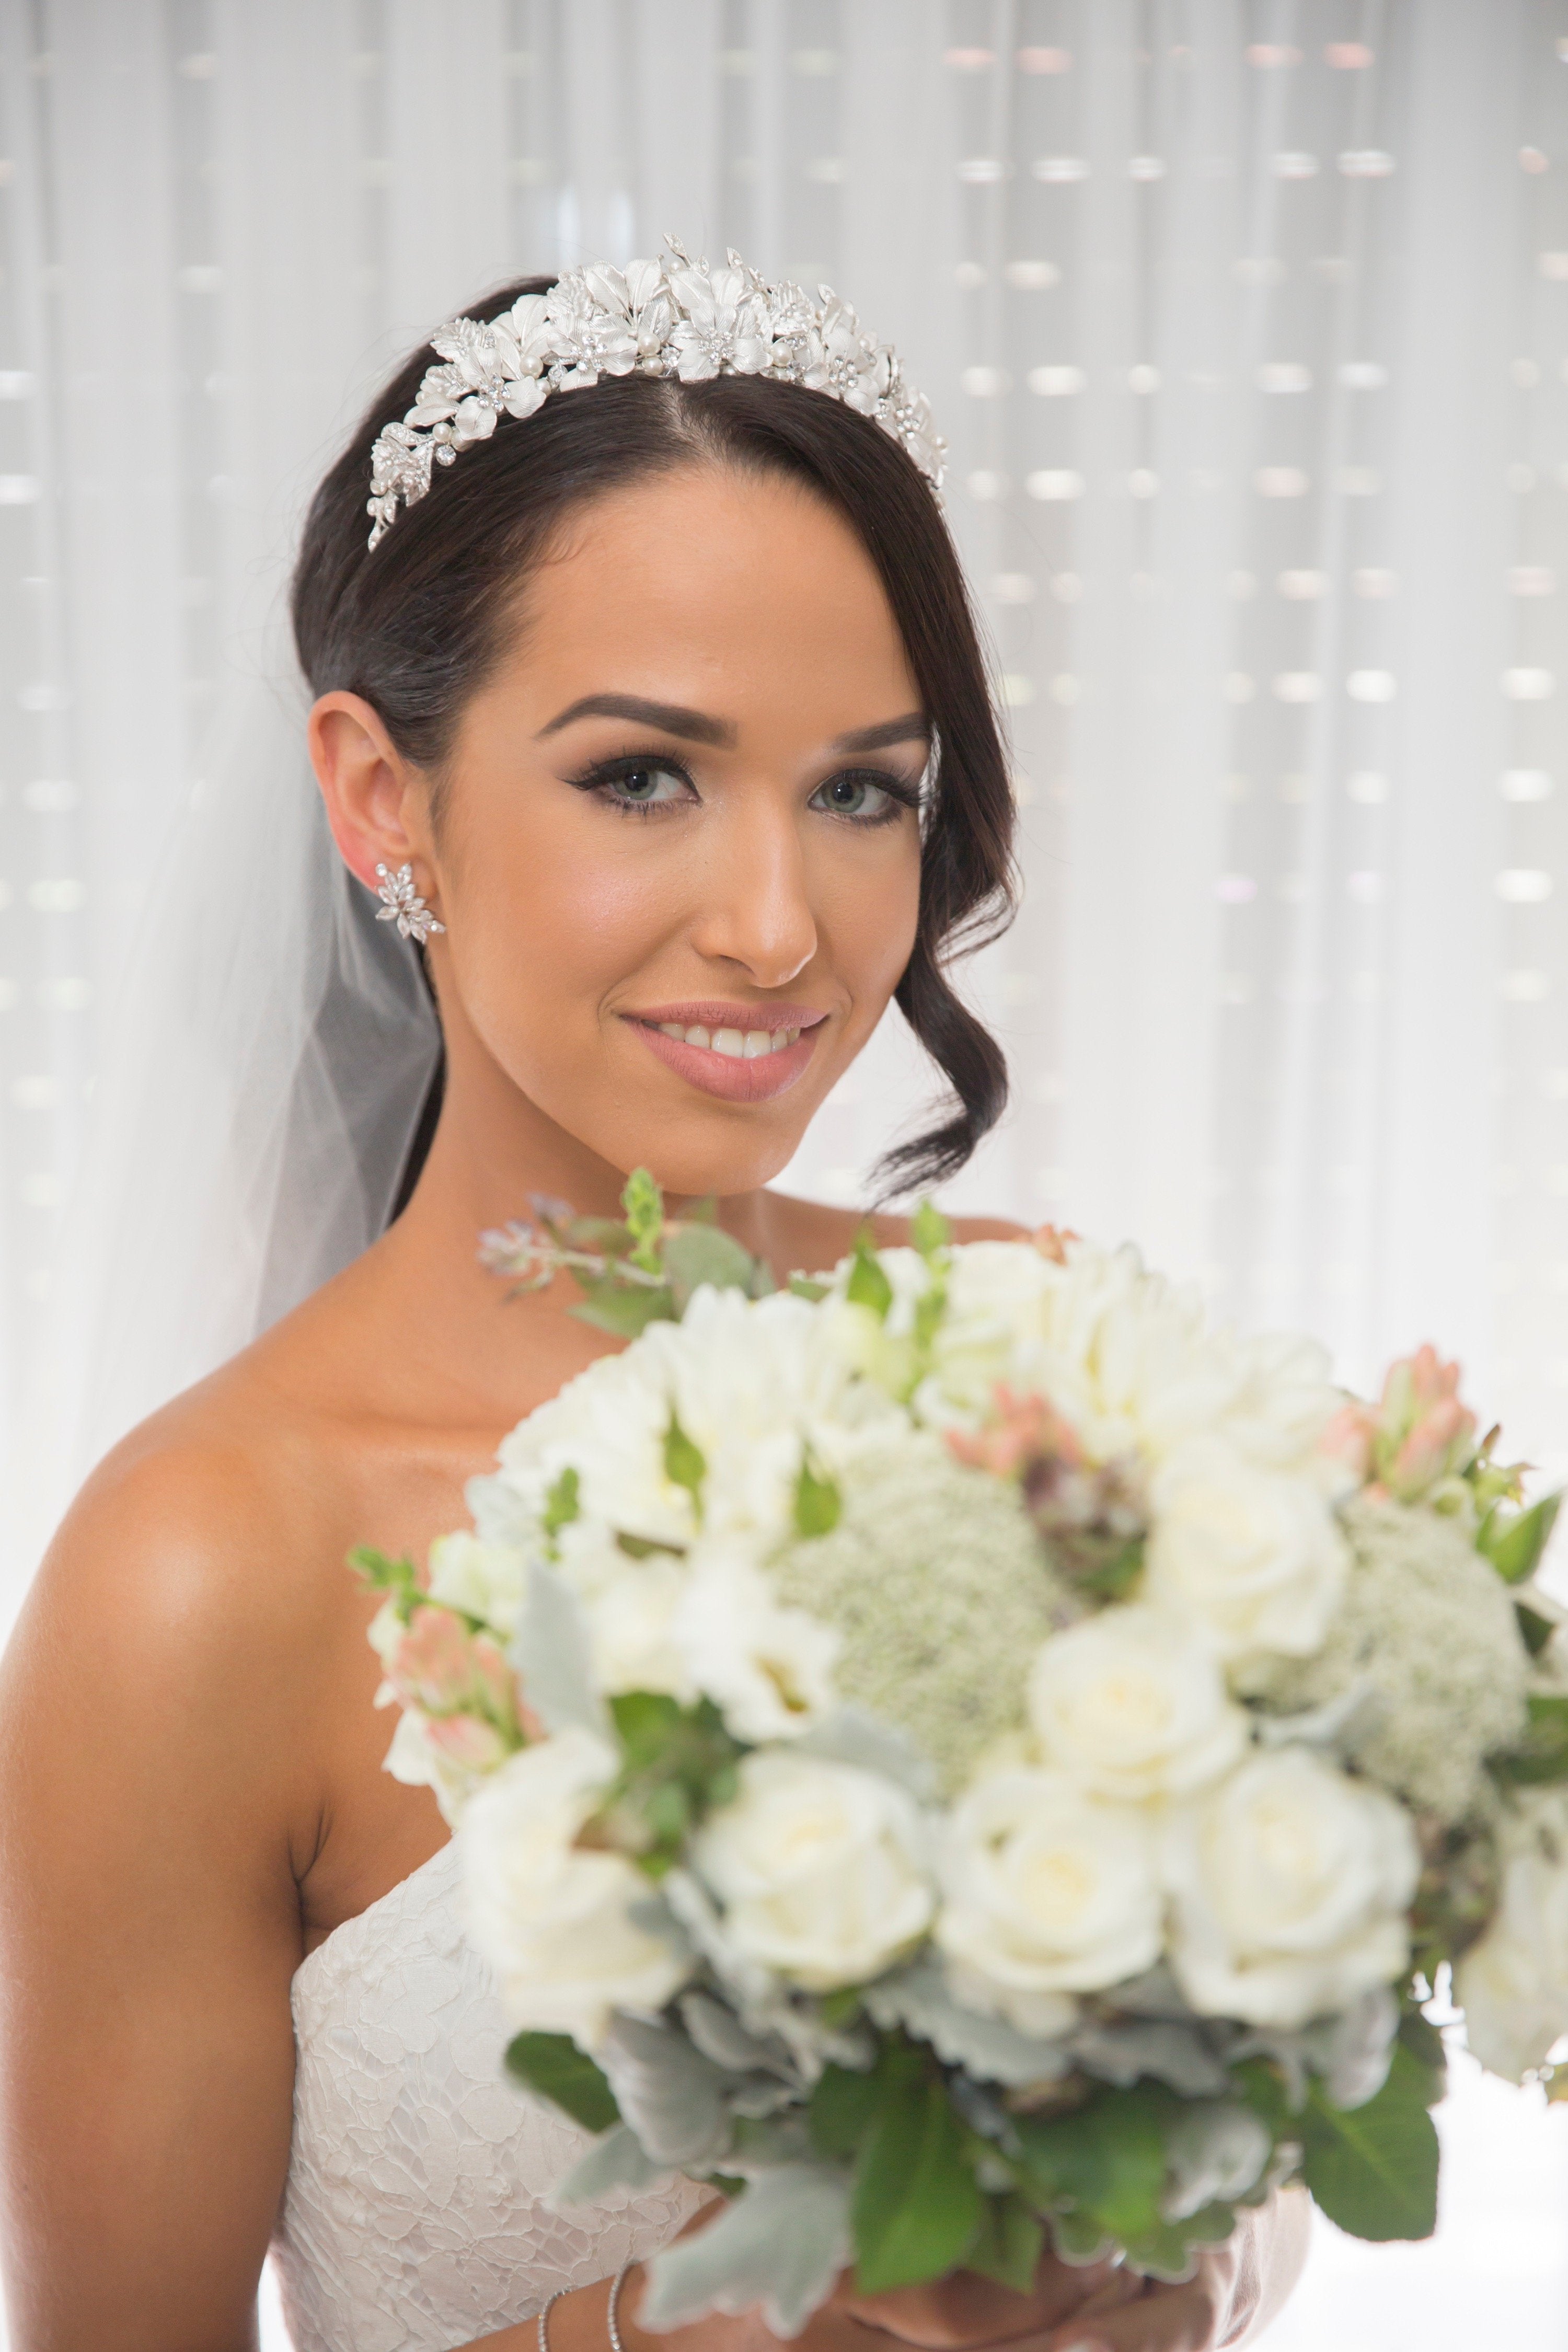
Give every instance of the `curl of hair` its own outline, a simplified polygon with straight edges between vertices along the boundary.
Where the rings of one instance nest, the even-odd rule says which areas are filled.
[[[374,705],[401,755],[431,772],[437,798],[463,708],[501,660],[527,581],[571,509],[639,480],[702,464],[796,482],[827,503],[854,530],[879,572],[938,749],[935,786],[924,824],[917,938],[895,994],[904,1017],[952,1089],[935,1126],[890,1150],[875,1173],[880,1198],[939,1182],[961,1168],[1005,1108],[1008,1080],[1000,1046],[951,986],[951,961],[1001,932],[1015,905],[1012,793],[979,636],[956,551],[929,483],[890,436],[839,402],[804,387],[733,374],[694,384],[631,375],[551,399],[525,423],[504,422],[489,440],[468,448],[372,552],[366,547],[371,444],[387,421],[410,408],[431,354],[423,347],[382,388],[313,498],[293,576],[291,611],[300,662],[314,693],[352,690]],[[473,310],[489,319],[554,280],[534,277],[502,288]],[[426,1118],[399,1197],[405,1200],[434,1123]]]

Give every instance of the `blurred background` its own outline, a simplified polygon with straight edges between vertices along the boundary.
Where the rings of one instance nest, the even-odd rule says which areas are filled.
[[[654,251],[663,233],[847,295],[930,396],[951,445],[948,510],[974,581],[1012,729],[1028,895],[1013,934],[972,968],[973,992],[1010,1048],[1015,1107],[950,1201],[1138,1240],[1242,1321],[1310,1325],[1358,1382],[1396,1349],[1436,1336],[1545,1475],[1568,1465],[1568,0],[0,0],[0,1429],[21,1425],[62,1277],[87,1238],[72,1218],[110,1029],[173,824],[192,801],[235,680],[254,671],[308,491],[377,378],[440,320],[507,275]],[[1322,2230],[1307,2283],[1268,2352],[1558,2352],[1568,2338],[1568,2124],[1537,2097],[1464,2077],[1447,2111],[1447,2215],[1433,2245],[1369,2251]],[[894,1014],[816,1124],[787,1181],[846,1202],[928,1084]],[[32,1560],[13,1511],[2,1623]],[[250,869],[232,876],[237,902],[269,887]]]

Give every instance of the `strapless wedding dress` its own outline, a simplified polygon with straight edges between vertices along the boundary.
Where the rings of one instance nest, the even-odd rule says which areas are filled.
[[[589,2284],[671,2238],[700,2196],[686,2182],[636,2197],[617,2191],[593,2207],[557,2215],[545,2200],[587,2140],[583,2133],[503,2074],[506,2026],[488,1969],[464,1939],[457,1913],[457,1852],[450,1844],[367,1911],[340,1927],[303,1961],[291,1986],[297,2066],[290,2168],[273,2255],[297,2352],[445,2352],[535,2315],[552,2290]]]

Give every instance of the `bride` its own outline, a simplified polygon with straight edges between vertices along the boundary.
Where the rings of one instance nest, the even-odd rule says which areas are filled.
[[[894,998],[953,1089],[942,1123],[893,1155],[887,1172],[904,1190],[960,1167],[1005,1099],[1001,1055],[943,976],[945,957],[1008,907],[1011,803],[977,634],[930,477],[941,460],[922,404],[850,316],[674,257],[667,266],[511,287],[438,341],[389,383],[314,498],[294,578],[294,638],[312,691],[308,742],[332,837],[384,949],[434,993],[443,1052],[389,1223],[372,1245],[231,1360],[134,1429],[92,1475],[58,1536],[8,1653],[4,1679],[4,2221],[14,2351],[237,2352],[254,2345],[258,2274],[270,2245],[300,2352],[436,2352],[469,2345],[595,2352],[614,2339],[609,2276],[629,2261],[617,2315],[626,2352],[763,2352],[758,2315],[642,2332],[637,2259],[703,2216],[688,2187],[558,2216],[545,2201],[575,2134],[502,2079],[500,2009],[459,1930],[446,1832],[429,1790],[388,1778],[365,1596],[343,1565],[355,1542],[422,1556],[508,1429],[611,1343],[571,1318],[562,1287],[506,1305],[475,1241],[543,1192],[607,1213],[638,1162],[676,1196],[719,1195],[722,1223],[782,1276],[838,1258],[857,1220],[766,1189]],[[1300,2265],[1305,2216],[1298,2193],[1262,2210],[1183,2287],[1046,2261],[1027,2298],[963,2274],[934,2288],[858,2300],[848,2280],[800,2340],[809,2352],[853,2346],[1199,2348],[1238,2342],[1280,2304]]]

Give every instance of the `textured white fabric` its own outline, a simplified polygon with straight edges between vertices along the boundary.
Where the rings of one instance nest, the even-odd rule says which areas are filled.
[[[586,2144],[584,2135],[508,2079],[501,2067],[507,2032],[489,1970],[464,1937],[457,1913],[457,1851],[450,1845],[365,1912],[339,1928],[302,1963],[291,1989],[297,2063],[292,2158],[274,2256],[296,2352],[445,2352],[532,2315],[554,2289],[586,2285],[668,2241],[702,2194],[679,2182],[636,2198],[617,2191],[593,2207],[556,2214],[546,2197]]]

